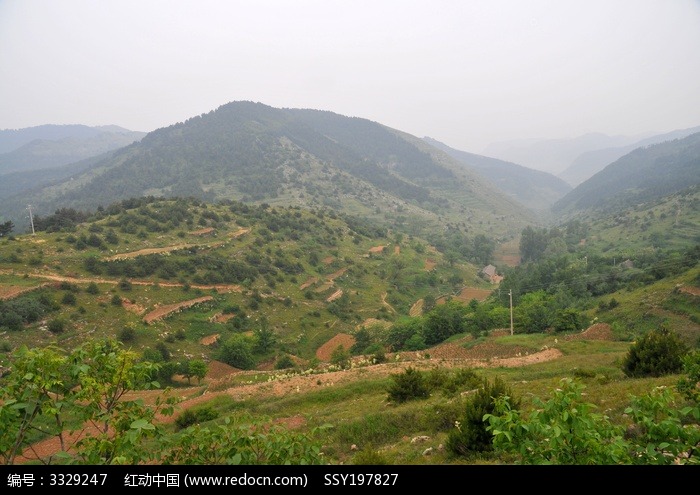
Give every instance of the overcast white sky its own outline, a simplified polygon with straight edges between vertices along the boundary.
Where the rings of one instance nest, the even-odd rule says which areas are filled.
[[[568,138],[591,132],[631,135],[700,126],[700,0],[221,0],[0,0],[0,129],[14,129],[45,124],[119,125],[132,130],[149,131],[179,122],[237,100],[252,100],[276,107],[313,108],[369,119],[421,137],[429,136],[458,149],[479,153],[489,142],[523,138]]]

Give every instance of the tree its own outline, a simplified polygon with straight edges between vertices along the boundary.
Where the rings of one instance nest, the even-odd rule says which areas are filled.
[[[270,351],[274,346],[276,342],[276,337],[273,330],[270,327],[266,317],[262,317],[258,327],[255,331],[255,344],[254,349],[256,353],[264,354]]]
[[[201,385],[201,380],[204,379],[207,373],[208,369],[206,362],[200,359],[196,359],[189,361],[188,366],[189,375],[196,378]]]
[[[680,372],[683,367],[683,358],[688,354],[688,348],[677,335],[664,326],[646,334],[630,347],[622,366],[623,372],[630,377],[660,376]]]
[[[2,237],[8,235],[13,231],[15,226],[14,225],[12,221],[7,221],[1,224],[0,225],[0,237]]]
[[[171,406],[158,401],[155,407],[147,406],[139,400],[128,399],[125,395],[132,390],[158,385],[150,382],[155,366],[151,363],[139,362],[133,352],[123,350],[115,341],[91,341],[69,353],[57,347],[38,349],[19,348],[12,357],[12,372],[3,378],[0,390],[0,457],[5,464],[13,464],[29,443],[29,435],[41,427],[41,431],[59,439],[62,451],[56,458],[56,462],[92,464],[138,463],[149,459],[150,454],[142,450],[142,442],[147,438],[152,438],[160,429],[152,422],[157,414],[171,414]],[[81,439],[70,445],[65,432],[68,418],[90,431],[90,435],[81,435]]]
[[[231,366],[242,369],[252,369],[255,365],[255,360],[253,356],[253,342],[250,338],[240,334],[235,334],[225,342],[219,352],[219,359],[223,362]]]

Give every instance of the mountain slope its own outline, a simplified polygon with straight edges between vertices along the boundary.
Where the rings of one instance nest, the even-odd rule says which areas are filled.
[[[151,132],[139,142],[118,150],[83,173],[59,184],[38,191],[30,197],[14,198],[14,205],[5,211],[21,211],[29,200],[45,214],[59,207],[91,209],[131,197],[145,196],[191,196],[207,200],[233,199],[248,202],[330,207],[340,211],[371,218],[405,231],[441,230],[450,222],[463,224],[462,228],[496,237],[515,233],[532,218],[520,205],[502,194],[493,186],[446,155],[401,132],[364,119],[346,117],[328,112],[299,109],[279,109],[252,102],[234,102],[183,122]]]
[[[554,202],[562,197],[572,189],[566,182],[549,173],[535,170],[512,163],[454,149],[436,140],[426,137],[425,141],[435,147],[444,151],[461,163],[478,172],[493,183],[500,190],[525,206],[535,211],[542,211],[548,209]]]
[[[607,209],[624,207],[677,192],[700,183],[700,132],[684,138],[637,149],[619,159],[577,187],[553,205],[552,209],[555,213],[564,214],[587,209]]]
[[[666,141],[683,138],[694,133],[700,132],[700,127],[678,130],[650,137],[625,146],[606,148],[590,151],[583,153],[576,158],[567,169],[561,172],[558,176],[573,186],[576,186],[588,179],[614,161],[637,148],[660,143]]]

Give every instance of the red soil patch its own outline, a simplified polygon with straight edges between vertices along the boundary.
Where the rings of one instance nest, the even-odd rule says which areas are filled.
[[[218,380],[236,373],[240,372],[240,370],[236,368],[219,361],[215,360],[208,363],[208,370],[206,375],[205,380],[213,381]]]
[[[343,295],[343,293],[342,289],[339,289],[331,295],[326,299],[326,302],[331,302],[339,298]]]
[[[200,344],[205,345],[207,346],[212,345],[218,341],[220,337],[220,334],[212,334],[214,335],[207,336],[200,339]]]
[[[316,351],[316,357],[322,361],[329,362],[333,352],[341,345],[347,350],[349,350],[355,342],[355,338],[351,335],[347,334],[339,333],[324,344]]]
[[[435,261],[431,259],[427,259],[425,262],[425,268],[423,268],[427,271],[430,271],[434,269],[436,265],[436,263]]]
[[[184,308],[188,308],[200,303],[214,299],[212,296],[204,296],[202,297],[179,303],[162,306],[145,316],[144,321],[148,323],[161,319],[170,314]]]
[[[300,286],[300,290],[303,290],[318,282],[318,278],[314,277],[310,278]]]
[[[369,249],[369,253],[373,253],[375,253],[373,254],[385,252],[384,251],[386,247],[387,246],[376,246]]]
[[[230,237],[235,238],[237,238],[250,232],[250,229],[246,228],[242,228],[237,231],[230,234]]]
[[[343,268],[332,274],[327,277],[326,276],[327,280],[332,281],[341,276],[347,271],[347,268]]]
[[[578,334],[566,336],[566,340],[614,340],[614,338],[611,326],[605,323],[597,323]]]
[[[400,254],[400,246],[396,245],[398,246],[395,246],[394,250],[394,254],[396,255]]]
[[[7,286],[0,286],[0,300],[7,300],[15,298],[24,293],[36,290],[47,285],[48,284],[43,284],[33,287]]]
[[[679,288],[679,291],[690,294],[696,296],[700,296],[700,288],[692,286],[683,286]]]
[[[332,256],[329,256],[325,258],[321,261],[326,265],[328,265],[332,263],[336,259]]]
[[[219,313],[209,320],[216,323],[224,323],[235,317],[235,315],[233,314],[228,313],[228,314]]]

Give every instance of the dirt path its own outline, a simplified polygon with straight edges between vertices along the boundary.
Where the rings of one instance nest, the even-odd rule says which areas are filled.
[[[84,278],[65,276],[55,274],[29,273],[29,277],[46,279],[48,280],[78,284],[94,283],[115,285],[121,282],[121,280],[88,277]],[[216,290],[220,292],[242,292],[242,286],[234,284],[198,285],[190,285],[191,288],[205,290]],[[128,279],[133,285],[152,286],[157,285],[163,287],[184,287],[186,284],[168,282]]]

